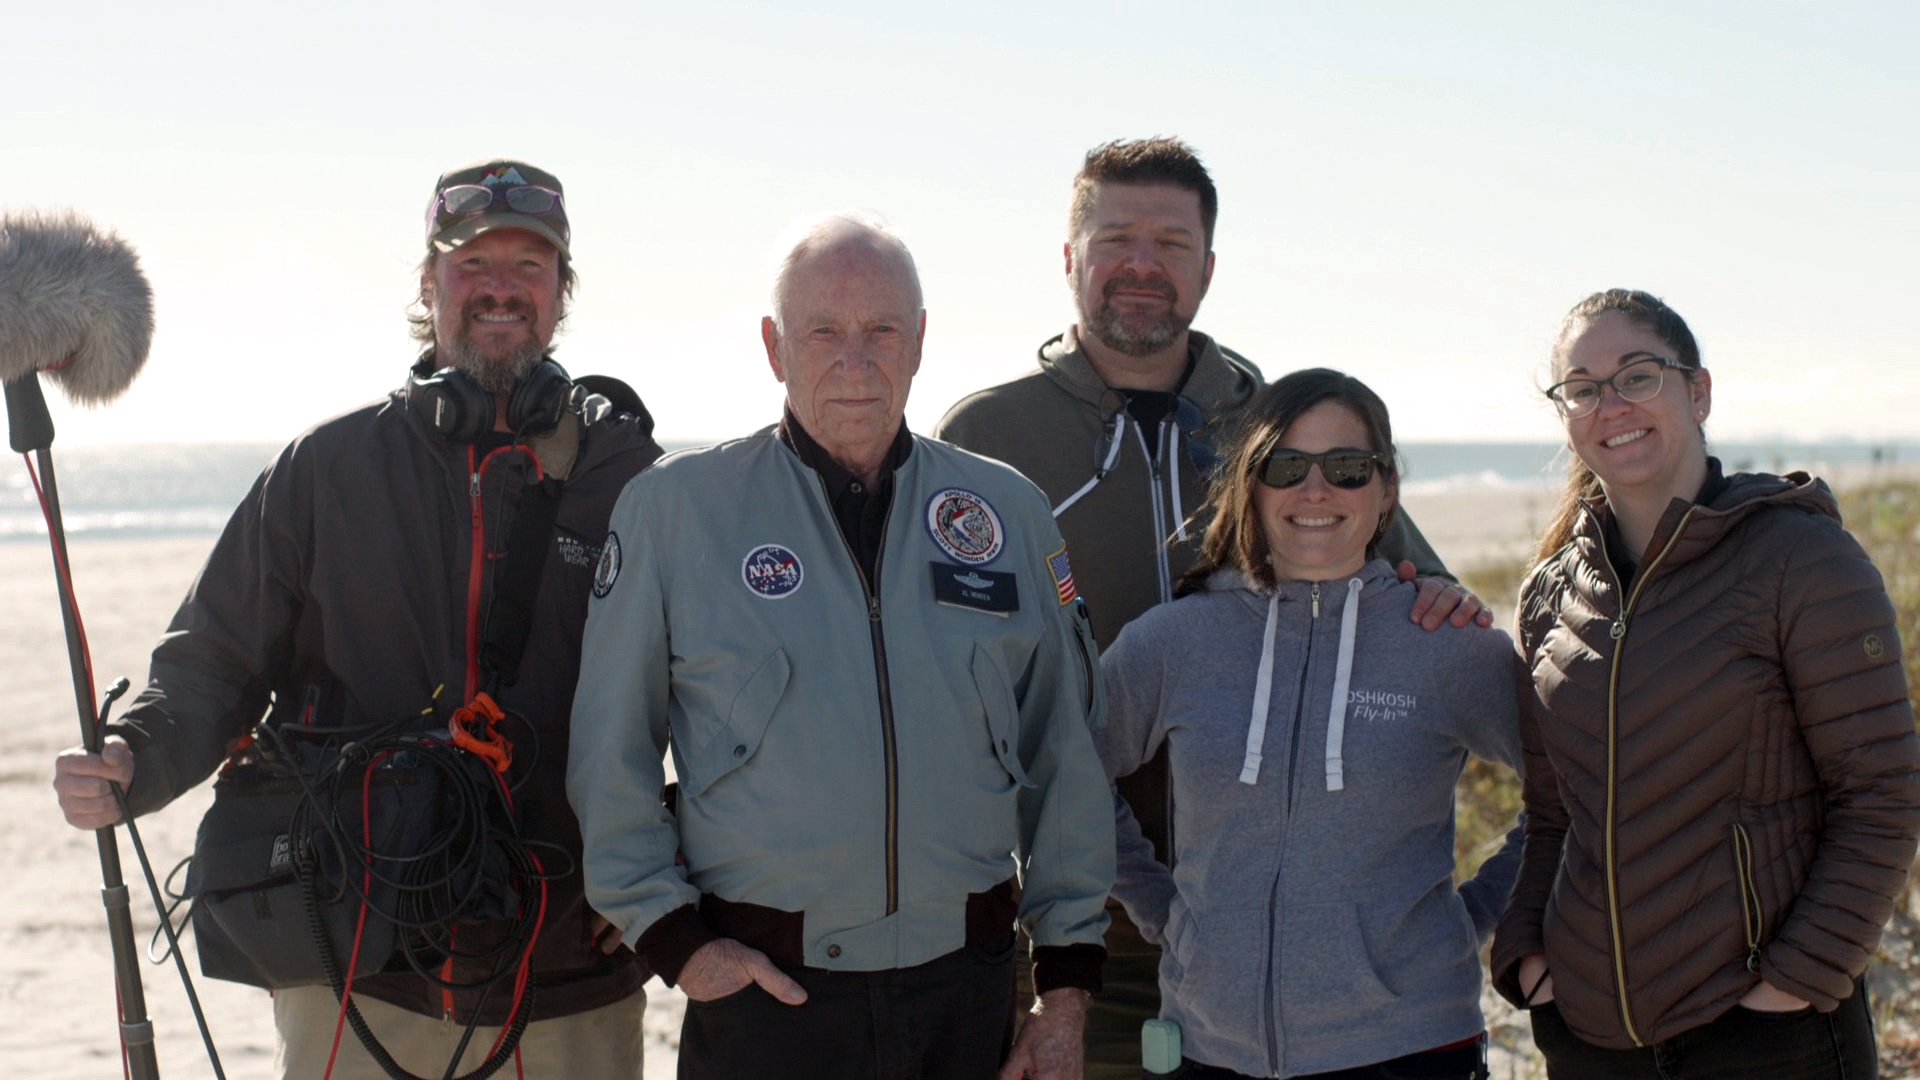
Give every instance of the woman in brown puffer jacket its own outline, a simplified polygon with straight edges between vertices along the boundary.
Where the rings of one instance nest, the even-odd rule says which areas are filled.
[[[1520,592],[1519,641],[1538,694],[1539,715],[1523,722],[1528,829],[1523,866],[1492,951],[1495,986],[1530,1014],[1552,1080],[1873,1077],[1877,1066],[1862,974],[1906,878],[1920,830],[1920,751],[1891,603],[1876,569],[1842,525],[1828,486],[1805,475],[1723,474],[1703,444],[1712,386],[1691,333],[1677,314],[1648,293],[1612,290],[1589,297],[1569,313],[1554,352],[1553,399],[1575,456],[1569,496]]]

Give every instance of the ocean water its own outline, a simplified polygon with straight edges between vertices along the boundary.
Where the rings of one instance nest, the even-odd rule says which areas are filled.
[[[1403,443],[1400,448],[1405,467],[1402,483],[1410,494],[1461,490],[1542,487],[1558,488],[1565,483],[1568,455],[1563,445],[1543,443]],[[1920,443],[1804,443],[1780,440],[1762,442],[1709,443],[1709,451],[1719,458],[1727,472],[1759,472],[1782,473],[1799,469],[1820,476],[1841,469],[1920,462]]]
[[[265,465],[279,452],[279,444],[199,442],[54,447],[54,461],[64,523],[70,539],[217,533]],[[1556,485],[1564,481],[1565,455],[1556,443],[1407,443],[1400,448],[1407,467],[1402,481],[1410,493]],[[1920,463],[1920,444],[1803,443],[1777,442],[1715,444],[1712,448],[1730,471],[1804,469],[1818,474],[1836,467],[1868,466],[1877,462]],[[0,542],[43,538],[46,531],[25,464],[18,454],[0,462]],[[668,442],[667,450],[699,446],[700,442]]]

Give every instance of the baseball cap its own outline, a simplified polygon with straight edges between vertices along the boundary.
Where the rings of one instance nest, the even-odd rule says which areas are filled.
[[[568,258],[570,233],[560,182],[554,175],[523,162],[506,159],[494,159],[464,166],[443,174],[437,181],[427,215],[427,238],[433,249],[446,254],[487,231],[504,228],[522,228],[544,237]]]

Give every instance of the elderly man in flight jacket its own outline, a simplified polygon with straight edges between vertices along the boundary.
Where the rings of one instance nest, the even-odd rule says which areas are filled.
[[[885,226],[840,214],[806,224],[779,267],[762,338],[787,402],[779,424],[747,438],[669,458],[627,488],[613,513],[587,625],[567,785],[585,834],[587,893],[663,977],[679,982],[691,999],[680,1044],[683,1077],[985,1077],[1078,1078],[1084,1003],[1098,985],[1114,858],[1110,796],[1088,729],[1102,708],[1094,644],[1047,501],[1009,467],[909,433],[901,420],[925,331],[920,289],[910,253]],[[1039,999],[1015,1042],[1011,1037],[1015,922],[1032,937]],[[670,751],[679,781],[676,808],[662,806],[663,756]]]

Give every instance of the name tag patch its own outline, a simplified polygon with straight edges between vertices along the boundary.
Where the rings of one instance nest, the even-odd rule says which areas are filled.
[[[1003,617],[1019,610],[1016,574],[1009,572],[995,572],[937,561],[930,562],[935,601],[939,604],[975,610]]]

